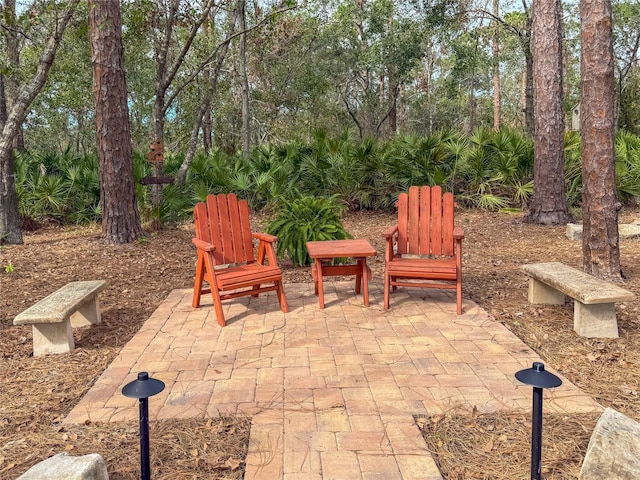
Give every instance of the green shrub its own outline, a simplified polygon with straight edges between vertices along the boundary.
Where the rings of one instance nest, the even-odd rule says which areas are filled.
[[[268,223],[267,232],[278,237],[276,252],[281,259],[287,253],[295,266],[309,265],[311,261],[306,248],[306,241],[338,240],[351,238],[342,225],[341,218],[346,207],[340,203],[337,196],[323,197],[317,198],[297,193],[295,197],[291,199],[280,198],[276,205],[276,216]]]

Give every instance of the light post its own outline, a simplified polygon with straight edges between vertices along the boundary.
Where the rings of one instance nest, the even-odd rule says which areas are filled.
[[[542,437],[542,411],[543,389],[560,386],[562,382],[559,377],[545,370],[543,362],[534,362],[532,368],[518,371],[515,375],[516,379],[523,383],[533,387],[532,439],[531,460],[531,480],[541,480],[541,459]]]
[[[121,393],[126,397],[139,399],[140,450],[141,466],[141,480],[150,480],[149,436],[148,398],[157,394],[163,391],[165,387],[164,382],[156,379],[150,378],[147,372],[140,372],[137,379],[124,386]]]

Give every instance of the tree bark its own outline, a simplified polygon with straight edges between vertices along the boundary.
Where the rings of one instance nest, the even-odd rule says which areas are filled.
[[[44,85],[61,41],[65,28],[72,17],[79,0],[71,0],[67,4],[55,25],[54,30],[48,38],[42,54],[39,59],[35,74],[29,82],[23,85],[11,109],[7,113],[7,118],[0,133],[0,243],[19,244],[23,243],[17,197],[15,186],[15,174],[12,153],[15,139],[26,117],[28,109]]]
[[[534,194],[531,207],[526,219],[530,222],[548,225],[558,225],[567,223],[571,218],[567,208],[564,169],[564,118],[562,106],[563,87],[562,76],[562,33],[560,0],[535,0],[533,11],[533,67],[535,108],[534,159]]]
[[[529,29],[527,35],[521,38],[522,47],[525,59],[525,68],[524,105],[525,127],[527,132],[530,136],[534,136],[535,132],[534,98],[533,87],[534,82],[533,67],[533,54],[531,50],[531,42],[530,31]],[[527,21],[528,29],[531,21],[528,17]]]
[[[11,225],[12,234],[9,230],[3,231],[0,227],[0,244],[5,242],[16,244],[23,243],[21,231],[21,220],[19,212],[17,194],[15,188],[15,175],[8,183],[14,183],[14,189],[7,185],[0,189],[0,225]],[[4,4],[2,11],[9,28],[2,29],[2,35],[5,41],[4,61],[8,67],[9,72],[17,72],[19,68],[19,55],[15,29],[10,27],[15,27],[15,0],[6,0]],[[2,74],[0,101],[0,128],[4,128],[8,118],[8,112],[15,102],[17,95],[18,85],[16,79],[10,75]],[[13,147],[5,152],[4,164],[7,172],[13,175],[14,170]],[[14,139],[21,137],[17,131]],[[15,145],[15,139],[11,143]]]
[[[581,34],[581,80],[580,125],[582,144],[582,167],[583,189],[582,201],[583,223],[583,267],[586,272],[603,279],[621,281],[618,223],[619,204],[616,197],[614,137],[615,133],[615,90],[611,0],[580,0]]]
[[[500,80],[499,57],[499,24],[497,20],[494,20],[494,32],[492,44],[493,90],[493,122],[494,130],[497,131],[500,129],[501,112],[501,89]],[[493,0],[493,14],[496,19],[499,18],[499,4],[498,0]]]
[[[120,3],[112,0],[89,0],[89,17],[93,74],[93,88],[95,107],[102,213],[102,233],[107,242],[116,244],[129,243],[143,235],[136,203],[133,169],[132,149],[127,100],[127,91],[124,66],[124,56],[121,31]]]
[[[7,23],[7,28],[3,30],[3,36],[6,43],[6,51],[5,60],[7,68],[10,74],[5,77],[4,86],[5,90],[4,94],[7,110],[10,111],[14,104],[20,89],[20,83],[17,73],[20,69],[20,49],[18,37],[19,31],[16,21],[16,4],[15,0],[5,0],[4,3],[3,15]],[[24,151],[24,136],[23,125],[21,124],[16,133],[13,143],[14,148],[19,151]]]

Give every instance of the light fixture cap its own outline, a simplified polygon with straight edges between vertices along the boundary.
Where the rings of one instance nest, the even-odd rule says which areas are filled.
[[[130,398],[143,399],[153,396],[163,391],[166,385],[162,381],[149,377],[148,372],[140,372],[137,379],[129,383],[123,387],[122,392],[123,395]]]
[[[537,388],[552,388],[560,386],[562,383],[561,379],[555,375],[545,370],[544,364],[540,362],[533,362],[532,368],[520,370],[515,375],[516,379],[525,384]]]

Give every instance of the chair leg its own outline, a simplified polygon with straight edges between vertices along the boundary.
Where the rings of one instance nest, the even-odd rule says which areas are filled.
[[[209,277],[209,284],[213,301],[214,308],[216,315],[218,324],[223,328],[226,324],[223,311],[222,302],[214,274],[214,263],[211,256],[203,257],[204,268],[203,273],[205,268],[210,273]]]
[[[384,309],[389,309],[389,305],[390,303],[389,299],[390,291],[390,277],[385,271],[384,284]]]
[[[279,299],[280,307],[282,312],[287,313],[289,312],[289,309],[284,290],[282,281],[276,281],[277,289],[278,301]]]
[[[213,299],[214,308],[218,324],[222,327],[226,326],[220,295],[218,290],[216,286],[212,284],[211,288],[211,292]]]
[[[462,287],[461,282],[457,282],[456,291],[457,314],[457,315],[461,315],[462,313]]]
[[[204,276],[205,267],[204,263],[204,259],[201,253],[199,253],[197,262],[196,267],[196,272],[194,282],[194,288],[193,293],[192,304],[193,308],[199,308],[200,304],[201,293]]]

